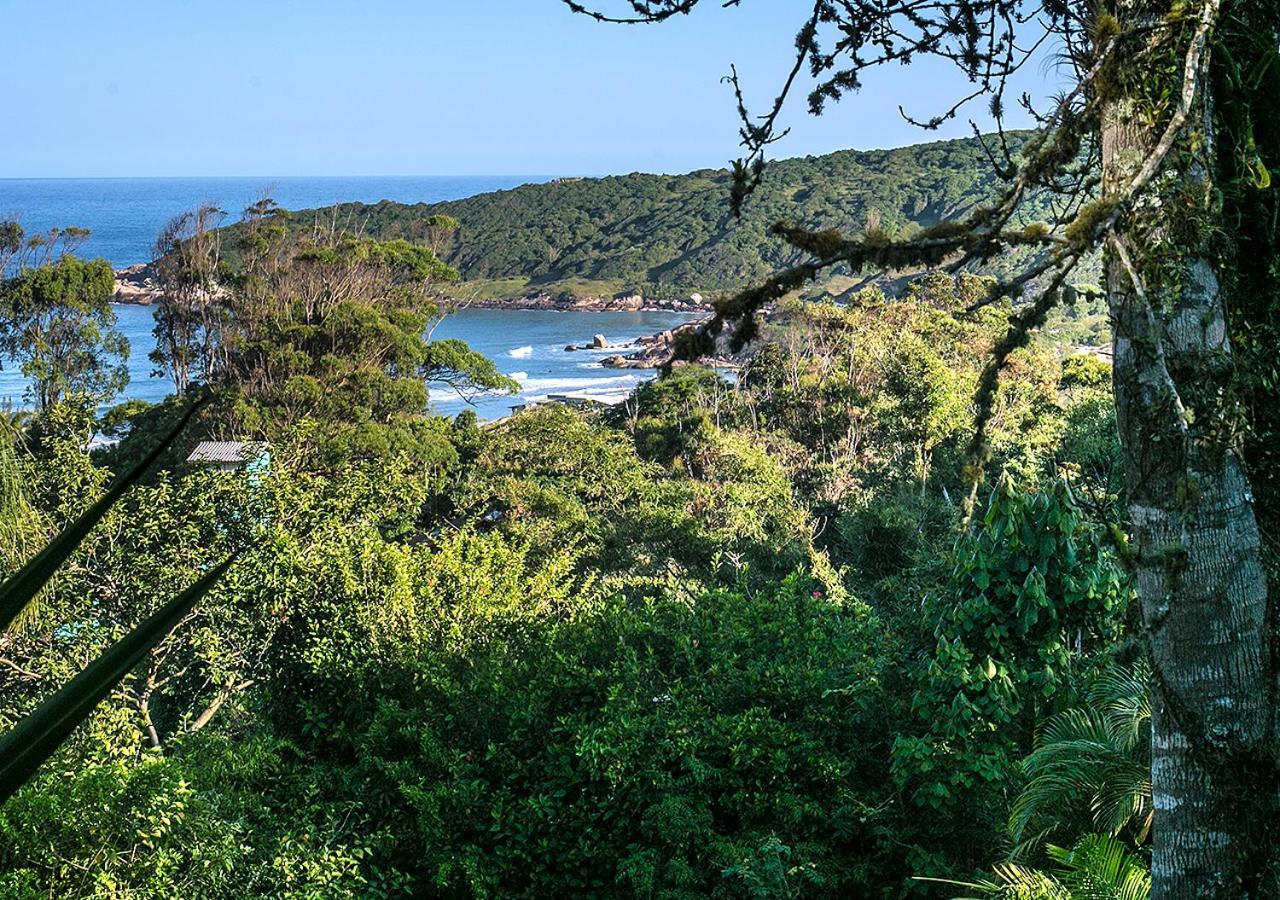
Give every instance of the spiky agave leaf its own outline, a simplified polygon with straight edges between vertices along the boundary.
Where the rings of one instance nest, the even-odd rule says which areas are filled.
[[[0,739],[0,803],[4,802],[28,779],[128,672],[181,621],[199,599],[208,593],[216,582],[235,560],[234,555],[204,574],[200,579],[105,651],[66,685],[44,701],[31,713]]]
[[[203,397],[194,402],[165,436],[139,463],[117,478],[99,500],[58,534],[46,547],[0,586],[0,631],[6,629],[52,578],[58,567],[76,550],[92,528],[133,484],[137,483],[146,472],[177,438],[191,418],[206,403]]]

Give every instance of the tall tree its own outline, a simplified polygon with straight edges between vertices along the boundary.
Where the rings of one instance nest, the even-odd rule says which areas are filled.
[[[28,398],[41,413],[63,400],[74,399],[93,405],[113,398],[129,382],[126,362],[129,351],[128,341],[115,327],[116,317],[110,303],[114,290],[114,272],[105,260],[82,261],[69,251],[88,234],[79,228],[27,236],[15,224],[0,237],[0,253],[10,272],[0,280],[0,357],[15,361],[29,381]]]
[[[808,256],[804,261],[724,303],[696,343],[705,348],[727,321],[735,321],[738,345],[753,337],[756,311],[834,265],[891,269],[920,264],[962,266],[1017,250],[1024,264],[977,305],[1028,293],[980,384],[974,456],[980,464],[987,452],[984,433],[1002,366],[1064,296],[1078,264],[1102,247],[1115,346],[1114,385],[1126,474],[1130,546],[1153,668],[1153,897],[1273,896],[1280,891],[1280,793],[1275,636],[1260,534],[1274,532],[1276,507],[1265,493],[1258,507],[1251,482],[1268,476],[1255,464],[1275,451],[1269,407],[1276,403],[1274,383],[1239,373],[1232,337],[1246,335],[1251,359],[1273,362],[1278,347],[1266,318],[1275,312],[1276,200],[1268,185],[1280,146],[1263,111],[1275,96],[1280,8],[1273,0],[963,0],[818,1],[804,4],[794,68],[762,118],[749,114],[736,70],[729,76],[738,100],[745,157],[736,162],[732,204],[739,209],[766,174],[764,150],[784,135],[776,126],[787,99],[806,67],[817,81],[808,101],[812,113],[860,86],[867,69],[930,55],[953,61],[970,83],[959,103],[918,124],[932,128],[957,115],[967,101],[985,96],[999,121],[1010,79],[1046,47],[1056,48],[1075,84],[1046,112],[1023,100],[1040,128],[1018,154],[1002,130],[990,153],[1005,188],[968,218],[899,239],[875,229],[857,237],[778,224],[774,232]],[[692,11],[700,0],[620,0],[611,11],[564,0],[574,11],[617,23],[659,22]],[[1047,191],[1059,198],[1055,222],[1024,225],[1018,214],[1029,194]]]
[[[517,386],[489,361],[457,340],[431,341],[431,324],[447,309],[438,289],[459,276],[426,246],[402,240],[380,241],[367,238],[333,221],[317,221],[307,230],[290,226],[290,216],[267,198],[247,209],[237,246],[238,270],[228,283],[215,384],[228,388],[234,407],[227,426],[232,432],[272,438],[306,419],[314,425],[315,449],[328,460],[381,455],[404,450],[428,460],[441,440],[427,423],[429,383],[445,384],[465,397],[490,390],[514,391]]]
[[[221,260],[219,226],[226,213],[211,204],[205,204],[174,217],[161,229],[154,246],[155,272],[161,293],[155,310],[155,346],[149,357],[173,383],[175,392],[182,395],[193,380],[205,379],[214,371],[221,342],[221,329],[226,309],[218,279]]]

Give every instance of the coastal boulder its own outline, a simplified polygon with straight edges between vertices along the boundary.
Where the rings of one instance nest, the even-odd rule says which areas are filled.
[[[608,347],[609,345],[608,339],[602,334],[596,333],[593,338],[592,347],[596,349],[603,349]]]
[[[153,303],[160,297],[160,291],[155,279],[155,272],[149,264],[138,264],[121,269],[116,270],[115,277],[113,302],[146,305]]]

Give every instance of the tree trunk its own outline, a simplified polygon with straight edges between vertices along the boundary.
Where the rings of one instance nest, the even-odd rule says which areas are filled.
[[[151,716],[150,702],[151,694],[149,689],[139,697],[136,705],[152,748],[160,748],[162,744],[161,738]]]
[[[1271,896],[1271,820],[1277,812],[1274,754],[1275,690],[1268,595],[1251,489],[1237,452],[1240,414],[1231,400],[1232,360],[1213,242],[1222,238],[1214,190],[1212,104],[1207,79],[1200,78],[1190,117],[1157,188],[1159,207],[1142,206],[1108,247],[1107,280],[1115,343],[1114,376],[1118,423],[1125,462],[1133,564],[1155,676],[1152,688],[1153,897],[1160,898]],[[1105,109],[1102,133],[1104,195],[1120,191],[1151,153],[1160,135],[1145,120],[1154,98],[1180,95],[1183,79],[1180,65],[1161,75],[1148,56],[1136,71],[1118,73],[1120,96]],[[1126,26],[1142,24],[1144,12],[1134,0],[1122,0],[1120,20]]]

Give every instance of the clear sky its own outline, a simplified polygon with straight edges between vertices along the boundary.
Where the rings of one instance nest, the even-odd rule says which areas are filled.
[[[725,10],[708,0],[691,16],[644,28],[603,25],[571,14],[559,0],[170,0],[65,0],[56,4],[0,0],[0,82],[11,86],[0,148],[0,177],[183,175],[601,174],[646,171],[678,172],[722,164],[737,155],[736,121],[730,88],[719,81],[736,62],[750,97],[763,109],[790,65],[794,36],[807,4],[798,0],[746,0],[741,8]],[[873,74],[864,89],[817,120],[804,113],[802,94],[786,120],[794,132],[773,151],[778,157],[891,146],[969,133],[964,120],[927,134],[901,120],[897,103],[926,118],[964,91],[964,80],[942,63],[920,62]]]

